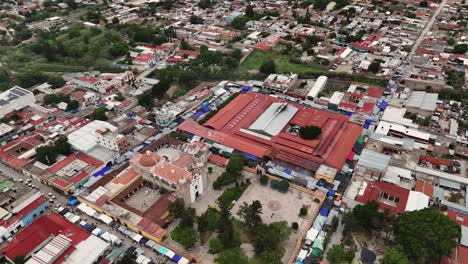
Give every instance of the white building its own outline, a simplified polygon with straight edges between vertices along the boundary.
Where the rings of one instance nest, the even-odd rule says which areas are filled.
[[[2,118],[6,115],[14,111],[20,110],[28,106],[33,106],[36,101],[35,97],[33,93],[25,89],[18,86],[16,86],[0,94],[0,118]]]
[[[105,163],[112,162],[119,156],[128,151],[128,141],[127,137],[118,133],[118,128],[104,121],[96,120],[82,127],[68,135],[68,141],[72,146],[72,147],[97,159]]]

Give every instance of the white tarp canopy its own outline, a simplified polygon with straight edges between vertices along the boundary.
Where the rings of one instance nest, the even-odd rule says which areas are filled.
[[[145,256],[144,255],[140,255],[136,260],[137,263],[140,264],[149,264],[147,263],[151,262],[151,260]]]
[[[104,232],[106,233],[103,233],[100,237],[106,241],[107,242],[111,242],[111,240],[110,233],[108,232]]]
[[[95,228],[92,232],[92,234],[98,236],[99,234],[102,230],[99,228]]]
[[[405,211],[415,211],[423,209],[428,207],[430,198],[426,194],[416,191],[410,191],[407,202],[406,206]]]
[[[185,259],[187,258],[182,257],[178,262],[178,264],[189,264],[189,260]]]
[[[172,258],[175,254],[173,251],[169,250],[168,251],[165,255],[170,258]]]
[[[308,239],[312,241],[314,241],[317,236],[319,233],[319,231],[312,228],[307,232],[306,239]]]
[[[72,217],[72,214],[74,217],[74,214],[70,212],[68,212],[63,216],[67,219],[68,219]]]
[[[76,215],[70,220],[72,223],[76,223],[80,221],[80,217]]]
[[[140,236],[142,235],[136,234],[135,235],[132,239],[137,242],[141,242],[139,241],[144,237]]]
[[[299,260],[304,260],[307,256],[307,250],[301,250],[298,255],[297,258]]]
[[[108,225],[112,225],[113,223],[113,219],[110,217],[104,214],[100,214],[102,215],[99,217],[99,221],[100,220],[106,224]]]

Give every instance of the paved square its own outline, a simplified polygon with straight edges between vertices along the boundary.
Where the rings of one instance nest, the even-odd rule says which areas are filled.
[[[142,212],[144,212],[150,208],[156,201],[158,201],[161,196],[157,190],[144,186],[145,187],[143,187],[137,191],[126,200],[125,199],[125,204],[138,210]]]

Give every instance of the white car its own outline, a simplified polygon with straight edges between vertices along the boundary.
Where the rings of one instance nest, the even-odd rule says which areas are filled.
[[[51,196],[52,196],[52,193],[49,192],[48,195]]]

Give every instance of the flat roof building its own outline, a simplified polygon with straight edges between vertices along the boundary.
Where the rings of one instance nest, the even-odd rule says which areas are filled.
[[[2,118],[11,112],[20,110],[26,107],[34,104],[36,100],[33,93],[25,89],[18,86],[16,86],[0,94],[0,118]]]

